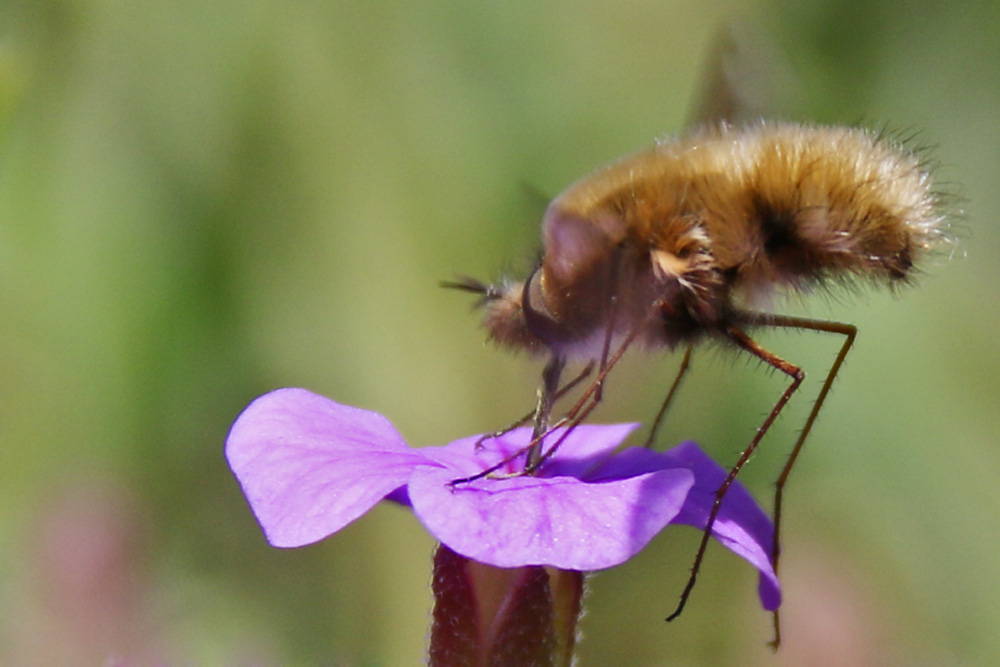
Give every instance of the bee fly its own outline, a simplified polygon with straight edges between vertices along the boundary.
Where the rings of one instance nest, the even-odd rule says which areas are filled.
[[[775,295],[868,285],[892,288],[911,282],[922,259],[948,242],[946,209],[921,158],[890,137],[860,129],[756,121],[742,126],[719,122],[678,138],[662,140],[649,150],[627,157],[577,181],[550,203],[542,221],[543,258],[526,280],[490,286],[467,278],[447,285],[480,294],[484,326],[490,339],[505,347],[548,356],[534,419],[534,439],[528,451],[526,473],[536,469],[561,443],[543,444],[565,364],[570,359],[588,360],[598,368],[582,397],[558,423],[573,426],[581,422],[600,400],[603,380],[624,352],[633,346],[685,350],[681,369],[651,429],[650,442],[686,367],[692,346],[706,339],[725,341],[788,376],[787,386],[719,488],[688,581],[670,621],[680,614],[693,588],[714,523],[726,493],[804,377],[804,370],[759,345],[748,332],[767,327],[828,332],[844,340],[775,486],[773,562],[777,570],[782,493],[795,462],[857,333],[852,324],[767,313],[757,309]]]

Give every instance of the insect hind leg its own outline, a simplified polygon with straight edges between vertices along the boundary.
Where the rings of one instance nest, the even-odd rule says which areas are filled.
[[[776,481],[773,511],[773,520],[774,528],[772,550],[772,564],[776,575],[779,568],[781,515],[784,489],[804,444],[829,393],[833,382],[853,345],[857,334],[857,329],[854,325],[832,321],[777,315],[762,315],[754,314],[759,323],[774,327],[797,329],[838,334],[845,338],[825,378],[820,391],[779,476]],[[781,641],[779,611],[775,610],[773,615],[774,625],[774,636],[771,642],[772,648],[777,649]]]
[[[856,338],[857,330],[853,325],[833,321],[760,313],[742,313],[739,320],[749,326],[763,326],[833,333],[844,336],[844,341],[826,377],[801,431],[776,482],[773,518],[772,564],[776,574],[779,566],[781,513],[784,488],[805,442],[828,395],[833,382]],[[716,493],[716,497],[686,585],[676,610],[667,618],[668,622],[680,615],[693,588],[714,523],[718,515],[725,494],[766,433],[804,378],[802,370],[761,347],[736,326],[730,326],[724,332],[730,340],[762,361],[790,376],[792,381],[775,405]],[[779,612],[775,610],[773,618],[775,636],[770,644],[776,651],[781,641]]]
[[[762,439],[787,403],[804,379],[804,373],[801,369],[762,347],[741,329],[734,325],[727,325],[723,332],[736,345],[774,368],[783,372],[791,378],[791,382],[782,394],[750,442],[715,493],[715,498],[708,518],[691,568],[689,577],[676,608],[667,618],[668,622],[673,620],[681,614],[693,589],[703,561],[712,529],[721,509],[726,494],[741,470],[751,457]]]

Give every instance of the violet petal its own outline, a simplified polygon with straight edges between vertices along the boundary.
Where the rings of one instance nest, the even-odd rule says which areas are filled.
[[[773,540],[773,526],[769,517],[757,504],[749,492],[737,481],[728,490],[712,531],[714,537],[727,548],[757,568],[760,572],[759,593],[763,606],[769,610],[777,609],[781,602],[780,584],[770,559]],[[675,522],[703,529],[713,506],[716,492],[729,474],[693,442],[685,442],[665,452],[655,452],[638,448],[633,448],[620,453],[611,459],[594,474],[594,479],[617,478],[622,475],[669,467],[682,467],[693,471],[696,482]]]
[[[281,547],[297,547],[323,539],[361,516],[387,495],[405,484],[415,466],[428,461],[408,447],[389,421],[377,413],[342,405],[302,389],[280,389],[259,398],[248,406],[231,428],[226,445],[226,457],[271,545]]]
[[[433,535],[456,552],[483,563],[500,567],[544,565],[573,570],[588,571],[607,568],[622,563],[640,550],[661,530],[677,516],[694,481],[690,472],[683,469],[664,470],[621,480],[595,484],[568,477],[547,478],[526,476],[503,479],[486,478],[453,486],[454,471],[421,466],[413,473],[408,489],[415,513]]]

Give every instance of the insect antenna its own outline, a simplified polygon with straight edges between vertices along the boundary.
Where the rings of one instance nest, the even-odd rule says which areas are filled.
[[[460,275],[456,275],[454,280],[448,281],[445,280],[439,281],[439,286],[448,289],[454,289],[471,293],[480,294],[482,301],[486,301],[502,297],[502,290],[496,286],[485,283],[477,279],[468,276]]]

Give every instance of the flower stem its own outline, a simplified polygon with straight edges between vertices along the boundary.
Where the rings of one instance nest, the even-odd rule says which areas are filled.
[[[576,637],[576,627],[582,607],[583,575],[579,572],[532,566],[508,569],[484,565],[461,556],[440,544],[434,555],[433,589],[435,598],[428,662],[433,667],[489,667],[505,665],[536,665],[540,667],[567,667],[571,664]]]

